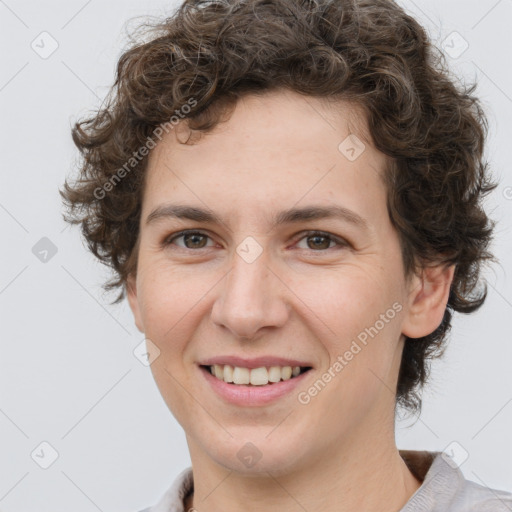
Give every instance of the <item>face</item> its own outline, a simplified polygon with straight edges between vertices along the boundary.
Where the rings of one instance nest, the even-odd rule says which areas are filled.
[[[128,282],[128,298],[138,327],[160,352],[150,367],[164,400],[185,431],[192,456],[241,472],[290,471],[339,452],[375,444],[393,429],[394,397],[404,336],[419,337],[430,333],[440,324],[452,274],[445,274],[439,285],[427,285],[416,276],[405,280],[398,237],[390,222],[386,206],[386,192],[382,177],[387,158],[372,146],[366,134],[364,118],[354,105],[338,102],[335,109],[316,99],[289,92],[275,92],[241,99],[231,117],[193,145],[180,144],[172,130],[151,153],[143,201],[137,274]],[[218,364],[235,357],[241,367],[299,366],[312,368],[288,381],[263,385],[224,384],[202,367],[216,357]],[[319,211],[335,207],[339,215],[321,215]],[[246,454],[259,458],[255,465],[246,463]],[[205,209],[213,218],[196,213]]]

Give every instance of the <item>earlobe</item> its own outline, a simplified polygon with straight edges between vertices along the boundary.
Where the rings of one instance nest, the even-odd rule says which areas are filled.
[[[141,333],[145,333],[141,319],[140,310],[137,294],[136,277],[130,274],[126,281],[125,287],[126,293],[130,308],[134,316],[134,320],[137,328]]]
[[[435,331],[442,322],[448,300],[455,269],[455,265],[448,266],[440,265],[439,266],[427,267],[422,270],[421,276],[415,276],[410,291],[407,315],[402,325],[402,333],[410,338],[418,338],[426,336]]]

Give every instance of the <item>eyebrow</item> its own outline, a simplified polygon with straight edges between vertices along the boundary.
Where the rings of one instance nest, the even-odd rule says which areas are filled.
[[[333,205],[327,206],[313,205],[301,208],[293,208],[279,212],[274,218],[271,223],[271,229],[284,224],[293,224],[307,221],[311,221],[331,218],[340,219],[352,224],[364,230],[369,230],[369,225],[367,221],[356,213],[344,207]],[[202,223],[217,224],[225,224],[221,218],[211,210],[185,205],[164,204],[157,207],[150,213],[146,219],[146,225],[156,222],[157,220],[171,218],[184,219]]]

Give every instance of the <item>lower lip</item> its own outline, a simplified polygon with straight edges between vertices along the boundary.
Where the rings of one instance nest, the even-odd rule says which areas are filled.
[[[311,370],[309,370],[295,377],[288,380],[270,384],[258,386],[248,385],[237,385],[225,382],[212,375],[210,371],[203,367],[199,367],[205,379],[219,396],[229,403],[241,406],[259,406],[268,404],[292,392],[307,376]]]

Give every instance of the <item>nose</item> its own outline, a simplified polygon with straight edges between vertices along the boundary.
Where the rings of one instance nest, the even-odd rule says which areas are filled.
[[[220,292],[214,303],[212,310],[212,320],[216,325],[229,330],[237,339],[252,339],[258,336],[259,331],[269,328],[282,327],[288,319],[289,311],[289,306],[286,299],[286,288],[277,273],[270,268],[264,251],[255,261],[248,263],[237,253],[233,254],[230,270],[219,285]]]

